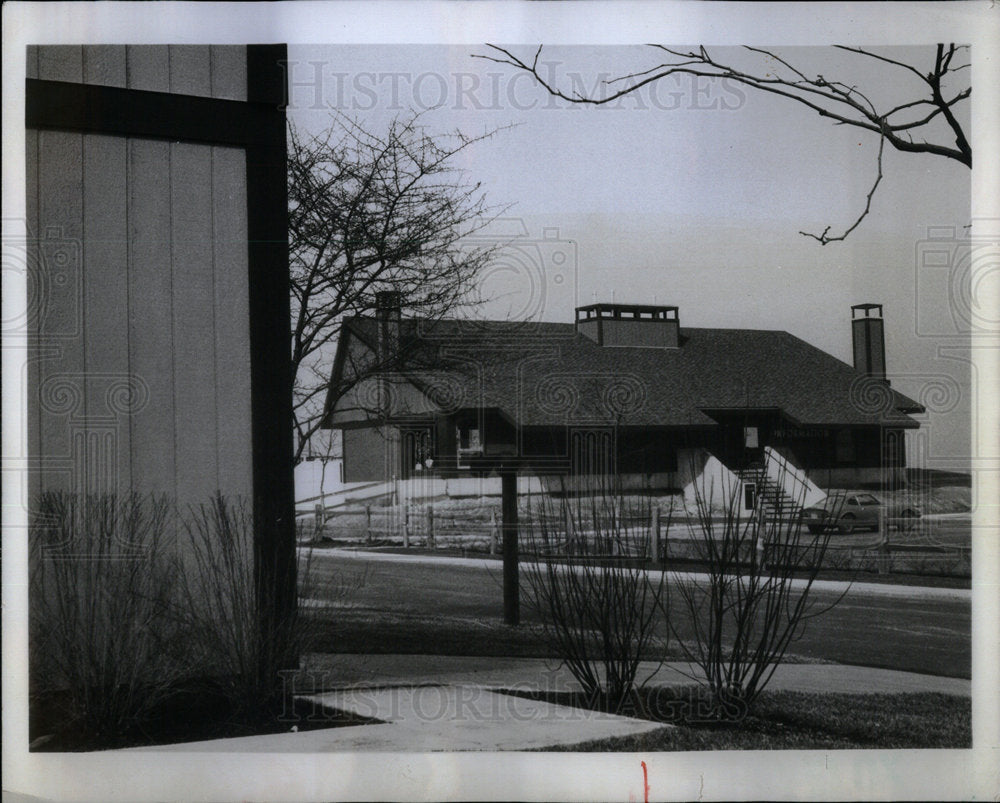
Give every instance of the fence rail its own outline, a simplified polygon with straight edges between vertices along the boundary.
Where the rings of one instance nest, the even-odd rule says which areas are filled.
[[[370,545],[386,545],[428,549],[453,548],[493,555],[500,553],[502,538],[499,511],[496,507],[469,511],[444,510],[428,504],[393,508],[368,506],[351,509],[325,509],[318,505],[313,512],[298,514],[302,535]],[[603,538],[591,527],[578,525],[576,516],[547,514],[522,509],[519,514],[522,554],[549,557],[578,557],[629,558],[667,563],[676,560],[697,562],[705,541],[697,518],[670,516],[654,506],[648,516],[616,516],[616,528],[628,537],[608,539],[606,527],[600,527]],[[907,534],[902,538],[892,530],[898,523],[887,519],[868,542],[838,543],[836,536],[826,546],[824,569],[924,573],[966,577],[971,575],[971,546],[928,543],[921,525],[910,531],[911,521],[899,524],[899,531]]]

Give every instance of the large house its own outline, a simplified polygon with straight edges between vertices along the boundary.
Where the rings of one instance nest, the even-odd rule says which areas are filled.
[[[852,307],[853,367],[785,331],[681,327],[677,307],[602,303],[577,308],[574,323],[404,319],[398,293],[379,293],[375,317],[353,317],[344,323],[332,374],[325,425],[343,431],[343,479],[348,482],[483,474],[506,460],[530,474],[569,476],[612,474],[648,488],[682,488],[694,455],[701,467],[710,458],[737,475],[758,466],[772,453],[820,488],[901,481],[905,465],[904,430],[920,426],[909,414],[923,412],[923,406],[892,389],[886,379],[882,306],[865,303]]]

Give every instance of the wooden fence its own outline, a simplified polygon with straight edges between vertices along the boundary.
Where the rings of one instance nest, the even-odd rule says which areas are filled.
[[[551,557],[600,556],[604,558],[629,558],[663,564],[678,562],[698,562],[705,549],[700,523],[688,518],[670,517],[654,505],[646,516],[619,516],[614,527],[597,532],[592,527],[582,526],[567,508],[555,515],[520,510],[520,551],[524,556]],[[324,510],[319,504],[311,514],[299,514],[305,535],[365,545],[431,549],[447,548],[492,555],[500,554],[502,537],[498,507],[485,507],[474,511],[441,509],[430,504],[405,507],[385,507],[367,506],[350,510]],[[830,570],[916,573],[970,577],[970,547],[935,543],[927,534],[926,522],[918,523],[912,531],[903,530],[913,524],[889,521],[862,543],[852,536],[847,543],[835,534],[829,539],[823,567]],[[803,549],[812,542],[813,536],[802,533]],[[714,523],[720,532],[724,523]],[[609,538],[609,530],[617,534]]]

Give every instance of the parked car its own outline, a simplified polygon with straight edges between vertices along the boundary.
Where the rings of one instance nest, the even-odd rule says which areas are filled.
[[[802,519],[810,533],[818,533],[824,530],[835,527],[840,533],[848,534],[860,529],[878,530],[880,513],[884,510],[885,521],[895,524],[901,530],[912,530],[922,513],[913,506],[898,507],[885,505],[871,493],[832,492],[822,503],[802,509]]]

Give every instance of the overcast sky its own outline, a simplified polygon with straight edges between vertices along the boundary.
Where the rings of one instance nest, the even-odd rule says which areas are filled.
[[[784,329],[850,362],[850,305],[867,301],[885,304],[888,371],[895,387],[932,407],[924,422],[931,462],[942,467],[969,455],[969,366],[961,271],[928,265],[927,251],[954,250],[952,243],[929,243],[928,232],[966,237],[970,214],[970,170],[956,162],[933,156],[884,152],[884,177],[865,222],[845,241],[824,246],[798,232],[842,231],[859,216],[875,174],[878,138],[855,128],[836,127],[800,106],[744,88],[692,79],[664,81],[610,107],[584,107],[552,99],[528,76],[471,55],[488,53],[486,46],[290,46],[291,118],[301,129],[320,130],[329,125],[329,107],[350,113],[377,132],[395,115],[421,109],[431,132],[460,129],[468,135],[516,124],[462,154],[461,164],[495,204],[513,204],[497,236],[523,235],[524,247],[508,251],[484,281],[484,291],[494,300],[481,315],[571,322],[574,306],[599,300],[679,305],[681,325]],[[826,48],[780,48],[780,55],[804,71],[856,84],[874,100],[914,99],[914,77],[906,71]],[[565,86],[593,90],[601,78],[649,68],[663,59],[647,47],[545,47],[541,61]],[[933,48],[892,48],[878,51],[927,70],[933,62]],[[723,61],[747,58],[737,48],[713,49]],[[526,58],[533,46],[511,46]]]

